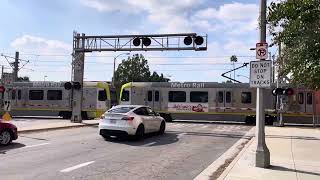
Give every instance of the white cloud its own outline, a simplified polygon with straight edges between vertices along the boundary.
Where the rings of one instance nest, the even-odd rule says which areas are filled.
[[[110,12],[119,11],[125,13],[145,13],[148,21],[151,23],[159,26],[158,33],[167,33],[188,32],[192,32],[192,24],[189,19],[187,12],[193,8],[196,7],[204,2],[204,0],[181,0],[177,1],[167,0],[120,0],[116,1],[112,0],[81,0],[80,2],[84,5],[88,7],[93,8],[101,12]]]
[[[219,7],[219,9],[211,8],[203,9],[198,11],[195,15],[196,18],[203,19],[217,19],[221,21],[226,21],[228,22],[233,21],[237,21],[250,20],[257,15],[259,11],[259,7],[255,4],[245,4],[234,2],[236,3],[229,4],[225,4]]]
[[[72,50],[72,45],[69,44],[62,41],[46,39],[45,38],[29,35],[23,35],[23,36],[16,39],[10,44],[15,50],[20,51],[31,53],[44,54],[64,54],[68,53],[70,54]]]
[[[26,60],[30,60],[19,73],[21,75],[25,75],[29,76],[33,80],[43,80],[44,76],[48,76],[46,80],[62,81],[60,80],[70,80],[71,68],[71,64],[70,66],[71,59],[72,45],[62,41],[56,40],[48,39],[41,37],[30,35],[24,35],[17,38],[10,44],[13,49],[21,53],[20,58]],[[25,55],[30,53],[36,55]],[[24,60],[21,65],[25,63]]]
[[[194,21],[200,21],[211,31],[221,31],[231,35],[238,35],[252,31],[256,29],[258,25],[258,17],[259,7],[255,4],[246,4],[235,2],[230,4],[225,4],[216,9],[217,8],[209,8],[198,10],[195,14],[191,19]]]

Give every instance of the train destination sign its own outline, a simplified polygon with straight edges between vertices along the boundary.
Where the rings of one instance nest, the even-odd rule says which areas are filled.
[[[271,87],[271,73],[272,63],[271,61],[263,60],[261,61],[251,61],[250,64],[250,87],[259,88],[267,88]]]
[[[186,83],[172,82],[171,84],[171,88],[205,88],[205,83],[201,82],[203,83]]]

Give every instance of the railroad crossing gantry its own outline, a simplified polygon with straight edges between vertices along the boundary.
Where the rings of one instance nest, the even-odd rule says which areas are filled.
[[[159,34],[137,35],[123,35],[101,36],[88,36],[74,32],[73,35],[73,42],[72,65],[72,75],[71,79],[74,84],[74,88],[72,88],[72,96],[71,101],[72,113],[71,122],[82,122],[82,105],[83,87],[84,65],[85,53],[90,52],[99,51],[97,52],[106,51],[177,51],[183,50],[206,51],[207,49],[207,35],[200,36],[195,33],[167,34]]]

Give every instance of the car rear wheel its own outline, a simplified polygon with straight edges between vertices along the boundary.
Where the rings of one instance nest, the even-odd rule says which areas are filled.
[[[143,139],[145,130],[143,125],[139,125],[135,135],[136,139],[139,139],[137,140],[142,139]]]
[[[12,138],[10,131],[6,130],[5,130],[1,132],[0,135],[0,144],[3,145],[8,145],[10,142],[11,144]]]
[[[164,134],[165,130],[166,127],[164,122],[161,122],[160,129],[159,128],[159,133],[160,135]]]

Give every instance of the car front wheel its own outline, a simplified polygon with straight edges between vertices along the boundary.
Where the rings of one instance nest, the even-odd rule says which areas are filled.
[[[165,130],[166,127],[164,122],[161,122],[160,129],[159,128],[159,133],[160,135],[164,134]]]
[[[143,125],[139,125],[135,135],[136,139],[139,139],[137,140],[142,139],[143,139],[145,130]]]
[[[9,145],[7,144],[11,143],[12,139],[11,133],[7,130],[5,130],[1,132],[0,135],[0,144],[3,145]]]

